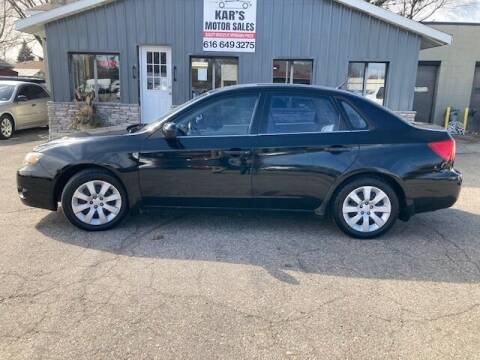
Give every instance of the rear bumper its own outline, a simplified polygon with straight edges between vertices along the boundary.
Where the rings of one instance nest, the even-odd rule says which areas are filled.
[[[51,179],[36,176],[28,172],[21,170],[17,172],[17,191],[22,203],[28,206],[56,211],[57,209],[57,204],[54,195],[54,185]]]
[[[460,171],[454,169],[450,170],[443,170],[438,172],[426,174],[408,181],[406,190],[407,204],[406,216],[410,216],[419,213],[433,211],[450,207],[455,204],[459,197],[463,180],[463,177]]]

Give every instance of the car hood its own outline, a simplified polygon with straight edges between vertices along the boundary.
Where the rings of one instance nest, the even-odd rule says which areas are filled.
[[[90,130],[78,132],[65,136],[61,138],[55,139],[43,144],[39,145],[33,149],[37,152],[43,152],[47,151],[51,149],[62,147],[68,148],[77,145],[92,143],[92,147],[96,143],[102,140],[116,142],[116,137],[122,138],[133,135],[128,132],[126,128],[124,129],[114,129],[116,130],[107,129],[103,130],[99,129]]]

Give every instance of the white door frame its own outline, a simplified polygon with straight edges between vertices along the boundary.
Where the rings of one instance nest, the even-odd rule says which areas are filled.
[[[172,105],[172,88],[173,82],[172,59],[172,50],[171,46],[159,45],[141,45],[138,54],[139,63],[141,122],[146,123],[153,121],[168,111]],[[152,52],[150,61],[147,66],[147,53]],[[162,53],[166,54],[166,61],[162,58]],[[158,53],[158,60],[155,56],[154,53]],[[147,73],[149,69],[151,72]]]

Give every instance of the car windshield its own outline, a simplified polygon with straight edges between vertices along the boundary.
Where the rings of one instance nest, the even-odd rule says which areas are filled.
[[[213,92],[207,92],[190,100],[178,106],[171,109],[165,114],[162,117],[155,121],[144,127],[143,130],[148,132],[156,129],[167,119],[172,115],[186,108],[187,107],[203,98],[212,93]]]
[[[12,96],[15,87],[12,85],[8,85],[0,84],[0,101],[9,101]]]

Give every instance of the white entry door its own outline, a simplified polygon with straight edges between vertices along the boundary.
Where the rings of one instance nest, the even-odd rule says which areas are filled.
[[[149,123],[158,119],[170,109],[172,105],[172,69],[171,48],[163,46],[142,46],[140,49],[140,75],[141,97],[141,101],[142,123]]]

